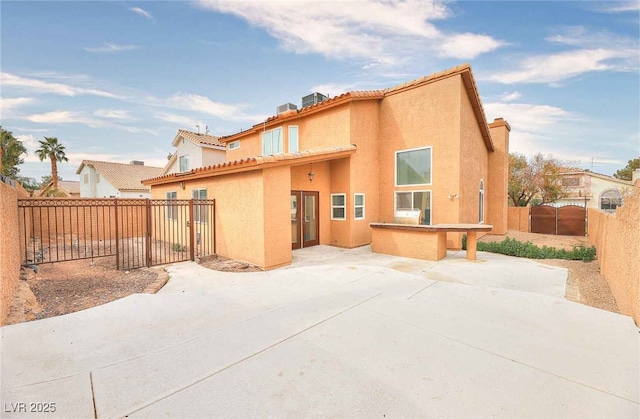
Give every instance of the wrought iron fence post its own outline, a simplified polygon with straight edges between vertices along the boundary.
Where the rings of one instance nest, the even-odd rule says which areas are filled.
[[[116,266],[117,270],[120,270],[119,251],[119,234],[118,229],[119,225],[118,218],[118,199],[114,197],[114,210],[115,228],[116,256]]]
[[[195,243],[194,236],[195,229],[194,228],[194,216],[193,218],[194,212],[194,200],[192,197],[189,201],[189,219],[186,224],[189,230],[190,246],[190,260],[195,262],[195,256],[194,247]]]
[[[145,245],[146,263],[146,267],[152,266],[151,245],[151,205],[150,200],[148,197],[146,200],[146,224]]]
[[[216,247],[216,201],[214,198],[213,203],[213,225],[212,223],[213,231],[213,254],[217,256]]]

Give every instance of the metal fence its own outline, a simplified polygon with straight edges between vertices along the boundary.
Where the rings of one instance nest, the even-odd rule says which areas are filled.
[[[115,257],[116,269],[128,269],[191,260],[204,256],[215,254],[215,200],[88,199],[18,199],[21,249],[23,254],[23,264],[35,264],[105,257]]]
[[[586,235],[587,217],[587,212],[586,207],[573,205],[559,206],[541,205],[530,208],[530,232],[534,233],[563,235],[580,236]]]

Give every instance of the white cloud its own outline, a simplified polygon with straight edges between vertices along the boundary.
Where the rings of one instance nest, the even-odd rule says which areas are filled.
[[[33,103],[34,99],[29,97],[9,98],[4,98],[0,97],[0,110],[4,113],[10,110]]]
[[[637,71],[639,66],[638,45],[638,40],[618,36],[605,32],[597,32],[593,33],[580,26],[567,27],[561,32],[545,38],[549,42],[574,47],[574,49],[551,54],[542,54],[526,57],[519,62],[517,69],[494,73],[486,79],[506,84],[525,83],[547,83],[552,84],[588,73],[608,71],[622,72]]]
[[[207,97],[195,94],[178,93],[167,99],[162,101],[159,105],[167,107],[181,109],[185,109],[216,117],[229,121],[243,121],[256,122],[265,119],[265,116],[259,115],[249,115],[244,112],[245,105],[232,105],[213,101]]]
[[[204,128],[207,124],[201,120],[186,116],[163,112],[155,114],[155,118],[164,122],[177,125],[178,128],[182,128],[187,129],[192,131],[196,129],[196,125],[199,125]]]
[[[128,9],[133,12],[150,20],[154,20],[153,16],[147,11],[139,7],[132,7]]]
[[[201,0],[197,3],[203,8],[239,16],[253,25],[263,28],[279,41],[286,50],[300,54],[317,53],[327,57],[340,59],[353,58],[364,60],[363,66],[370,68],[379,65],[391,65],[406,62],[416,58],[416,54],[434,54],[442,56],[461,58],[472,58],[497,48],[504,43],[488,36],[468,33],[443,33],[430,22],[447,18],[450,14],[443,0],[409,0],[398,2],[375,0],[354,0],[337,3],[330,1],[283,1],[279,2],[263,1],[221,1]]]
[[[501,95],[500,98],[503,102],[511,102],[517,100],[522,96],[520,92],[516,91],[512,92],[506,92]]]
[[[134,45],[117,45],[119,44],[105,42],[102,46],[98,47],[85,47],[84,49],[89,52],[98,53],[111,53],[125,51],[129,51],[138,49],[141,47]]]
[[[87,123],[88,121],[85,117],[81,112],[65,111],[52,111],[47,113],[28,115],[23,118],[29,121],[36,123],[54,124],[75,123]]]
[[[347,92],[354,89],[357,86],[354,84],[327,83],[313,86],[310,90],[310,92],[318,92],[329,96],[330,97],[336,96]]]
[[[10,87],[21,88],[33,93],[48,93],[66,96],[91,95],[110,98],[117,98],[115,94],[100,90],[75,86],[68,84],[47,81],[34,78],[23,77],[9,73],[2,72],[0,75],[0,81],[3,88]]]
[[[106,109],[99,109],[95,111],[94,110],[93,115],[98,117],[110,119],[125,120],[131,120],[130,112],[128,110]]]
[[[608,2],[603,6],[596,9],[598,11],[606,13],[617,13],[632,12],[636,12],[640,11],[640,1],[636,0],[630,0],[628,1],[620,1]]]
[[[458,34],[445,37],[442,41],[439,53],[443,56],[464,59],[471,59],[475,58],[479,55],[492,51],[504,45],[505,42],[495,39],[487,35],[483,35],[468,33]]]

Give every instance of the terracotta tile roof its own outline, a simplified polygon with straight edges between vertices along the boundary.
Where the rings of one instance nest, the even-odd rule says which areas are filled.
[[[180,180],[219,175],[230,172],[235,172],[261,169],[266,166],[281,165],[290,165],[309,161],[311,162],[335,159],[348,156],[356,151],[356,146],[352,144],[349,145],[332,147],[322,149],[308,150],[292,153],[278,153],[273,155],[250,157],[238,160],[221,163],[215,165],[193,169],[189,172],[173,173],[166,175],[153,178],[149,178],[142,181],[146,185],[151,185],[174,182]]]
[[[581,175],[587,175],[591,176],[605,180],[616,182],[628,186],[633,186],[633,183],[630,181],[619,179],[615,177],[594,172],[586,170],[576,169],[569,169],[561,173],[562,176]]]
[[[289,119],[296,118],[354,100],[376,100],[443,79],[460,74],[468,94],[486,146],[490,150],[494,149],[484,111],[470,64],[463,64],[458,66],[382,90],[350,91],[310,106],[305,107],[296,111],[291,111],[270,117],[264,122],[254,125],[252,130],[248,130],[219,138],[220,141],[225,143],[250,132],[256,129],[262,129],[265,124],[273,125]]]
[[[225,148],[225,144],[219,142],[219,137],[214,136],[206,134],[199,134],[195,132],[179,129],[177,134],[172,144],[175,146],[177,145],[177,140],[182,137],[191,141],[198,145],[213,146],[221,147]]]
[[[80,181],[58,180],[58,190],[64,192],[70,196],[80,196]],[[34,196],[43,196],[49,192],[52,188],[52,181],[49,181],[43,189],[39,189],[34,191]]]
[[[76,173],[79,174],[85,165],[92,167],[105,179],[117,189],[121,191],[150,191],[149,187],[142,184],[142,180],[160,175],[164,169],[159,167],[107,162],[87,160],[83,160]]]

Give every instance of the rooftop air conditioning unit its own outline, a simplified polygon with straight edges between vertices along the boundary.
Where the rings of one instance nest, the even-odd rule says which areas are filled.
[[[313,105],[319,103],[328,99],[328,96],[324,95],[320,93],[315,92],[313,93],[303,97],[302,100],[302,108]]]
[[[137,165],[144,166],[144,162],[142,161],[141,161],[134,160],[129,163],[132,165]]]
[[[280,114],[286,112],[290,110],[297,110],[297,106],[291,103],[286,103],[277,107],[277,114]]]

